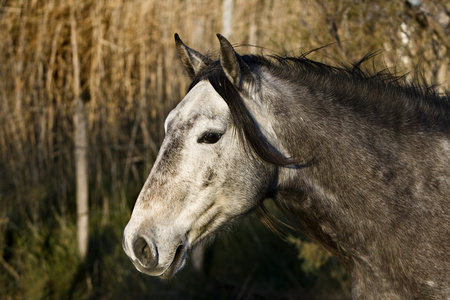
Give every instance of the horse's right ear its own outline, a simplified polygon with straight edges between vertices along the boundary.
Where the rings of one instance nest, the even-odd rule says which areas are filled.
[[[207,65],[212,62],[212,60],[198,52],[190,48],[184,44],[177,34],[175,34],[175,38],[176,48],[178,54],[191,79],[193,79],[199,72],[203,68]]]

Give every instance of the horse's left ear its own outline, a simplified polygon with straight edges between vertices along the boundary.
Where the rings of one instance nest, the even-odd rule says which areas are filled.
[[[185,45],[177,34],[174,35],[175,39],[176,47],[177,52],[180,57],[182,62],[190,77],[192,79],[198,74],[200,70],[210,63],[212,62],[212,60],[200,53],[192,49]]]
[[[233,47],[227,39],[221,35],[217,34],[220,44],[220,62],[223,69],[227,77],[233,84],[236,88],[240,88],[243,80],[244,73],[248,68],[247,64],[243,61],[241,57],[235,52]]]

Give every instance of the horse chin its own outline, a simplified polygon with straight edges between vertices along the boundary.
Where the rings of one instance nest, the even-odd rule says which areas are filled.
[[[172,278],[175,274],[183,268],[186,262],[188,249],[185,245],[181,244],[177,248],[175,252],[174,257],[171,264],[169,266],[162,274],[157,277],[159,277],[163,279],[168,279]]]

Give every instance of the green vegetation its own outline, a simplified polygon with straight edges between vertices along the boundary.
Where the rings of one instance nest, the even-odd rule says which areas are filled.
[[[54,220],[38,226],[30,224],[24,228],[9,230],[8,248],[3,250],[9,265],[15,268],[14,273],[9,273],[3,270],[0,280],[3,295],[11,299],[192,299],[297,299],[302,296],[309,300],[314,295],[318,299],[347,299],[349,288],[348,274],[333,260],[328,261],[328,265],[317,268],[310,268],[304,273],[302,263],[306,259],[298,260],[296,249],[272,233],[258,220],[254,217],[239,224],[239,231],[226,232],[206,249],[204,269],[200,271],[195,270],[190,263],[175,279],[164,281],[149,277],[136,271],[120,247],[123,228],[127,221],[126,213],[111,218],[107,225],[101,225],[98,218],[92,218],[90,237],[90,248],[85,262],[80,261],[76,252],[76,229],[73,221]]]
[[[0,299],[303,299],[340,299],[349,297],[349,276],[341,266],[325,252],[299,234],[292,233],[284,240],[270,232],[254,217],[237,225],[240,229],[226,232],[207,248],[203,270],[197,272],[190,264],[174,280],[162,281],[144,275],[135,270],[121,248],[122,231],[127,222],[135,200],[149,172],[163,137],[163,119],[185,94],[189,81],[175,53],[173,35],[176,31],[188,45],[200,51],[213,53],[217,46],[215,33],[222,31],[222,1],[86,0],[8,0],[0,3]],[[422,1],[422,8],[409,7],[402,1],[323,0],[275,1],[234,1],[232,32],[228,39],[238,45],[258,45],[266,48],[237,46],[239,52],[268,53],[295,55],[326,45],[331,45],[311,54],[311,58],[327,63],[354,62],[368,52],[383,51],[375,60],[375,65],[400,73],[414,70],[417,63],[428,81],[449,88],[449,18],[441,12],[450,11],[448,1]],[[74,156],[74,117],[77,81],[87,119],[89,194],[89,247],[86,259],[82,262],[77,252],[75,161]],[[77,40],[78,66],[73,62],[74,50],[72,36]],[[70,21],[71,10],[74,14],[75,24]]]

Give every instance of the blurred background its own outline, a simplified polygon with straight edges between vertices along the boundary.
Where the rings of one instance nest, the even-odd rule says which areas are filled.
[[[0,299],[350,299],[350,278],[346,270],[326,253],[299,233],[289,232],[280,237],[264,227],[255,215],[218,237],[211,245],[197,252],[196,264],[191,261],[175,279],[164,281],[137,272],[121,248],[122,231],[128,220],[136,198],[149,172],[163,138],[163,122],[167,114],[183,97],[190,82],[175,53],[173,35],[176,31],[187,45],[203,53],[217,54],[218,44],[215,34],[220,32],[229,39],[240,53],[273,54],[295,56],[323,46],[328,46],[310,54],[309,58],[333,65],[356,62],[366,54],[376,52],[377,56],[368,68],[385,69],[410,77],[418,69],[425,80],[442,91],[449,87],[450,35],[450,2],[446,0],[373,1],[355,0],[184,0],[0,0]],[[279,215],[269,202],[268,208]]]

